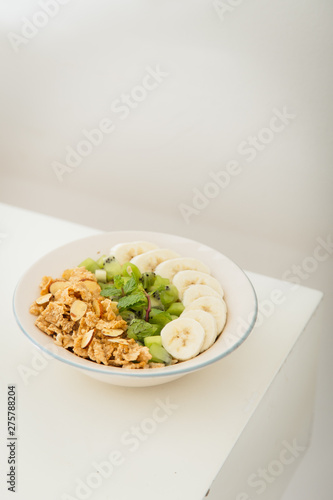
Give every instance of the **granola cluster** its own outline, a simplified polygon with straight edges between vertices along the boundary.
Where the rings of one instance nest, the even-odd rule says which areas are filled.
[[[89,359],[97,363],[119,367],[135,369],[155,367],[155,364],[148,362],[152,358],[148,348],[140,345],[126,336],[127,324],[119,314],[116,303],[107,298],[100,296],[101,289],[94,274],[82,267],[65,270],[61,279],[54,279],[48,276],[44,276],[40,285],[42,295],[30,306],[30,312],[37,317],[35,324],[40,330],[54,338],[56,344],[69,350],[78,356]]]

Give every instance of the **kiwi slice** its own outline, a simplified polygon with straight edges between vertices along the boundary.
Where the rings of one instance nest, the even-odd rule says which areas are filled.
[[[109,257],[105,259],[103,266],[107,274],[107,278],[108,280],[112,280],[116,275],[120,275],[122,271],[122,267],[118,261],[115,257]]]
[[[159,363],[163,363],[167,365],[169,365],[172,359],[171,355],[165,350],[163,346],[156,344],[158,343],[153,343],[149,348],[150,353],[152,357],[150,361]]]
[[[78,267],[84,267],[89,271],[93,273],[96,271],[94,270],[100,269],[100,268],[96,261],[90,258],[87,258],[78,265]]]
[[[185,308],[183,304],[180,302],[173,302],[167,310],[168,313],[172,315],[174,315],[178,317],[183,312]]]
[[[145,336],[144,341],[145,346],[149,347],[154,344],[156,344],[160,346],[162,346],[162,339],[160,335],[156,335],[152,336],[146,337]]]

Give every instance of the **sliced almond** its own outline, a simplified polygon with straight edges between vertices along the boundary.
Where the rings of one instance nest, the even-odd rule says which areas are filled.
[[[54,296],[58,290],[62,290],[67,287],[68,287],[68,282],[66,281],[55,281],[50,285],[49,290]]]
[[[92,306],[95,313],[99,318],[102,316],[103,312],[103,307],[101,303],[98,299],[93,299]]]
[[[83,348],[83,349],[89,346],[94,336],[95,331],[93,330],[95,329],[91,329],[83,335],[81,342],[81,348]]]
[[[99,295],[101,288],[96,281],[88,280],[81,280],[81,283],[92,293],[97,293],[97,291]]]
[[[114,312],[118,313],[118,302],[116,301],[111,301],[110,304],[113,311]]]
[[[39,305],[45,304],[48,303],[52,296],[52,293],[48,293],[48,294],[43,295],[36,299],[36,303]]]
[[[73,321],[77,321],[83,317],[87,309],[87,304],[81,300],[77,300],[73,302],[73,303],[70,310],[70,314],[71,318]]]
[[[109,341],[115,343],[124,344],[122,345],[127,345],[129,344],[128,340],[120,338],[108,338]]]
[[[119,329],[109,329],[106,328],[102,329],[103,336],[104,335],[108,337],[117,337],[121,335],[124,331],[125,330]]]

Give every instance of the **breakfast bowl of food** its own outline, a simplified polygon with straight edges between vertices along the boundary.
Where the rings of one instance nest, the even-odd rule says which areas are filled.
[[[246,274],[230,259],[216,250],[199,242],[175,235],[143,231],[120,231],[100,234],[71,242],[48,253],[32,265],[20,279],[13,296],[13,307],[16,320],[23,333],[39,348],[57,360],[101,381],[121,386],[140,387],[162,384],[211,365],[233,352],[248,337],[254,326],[257,314],[257,298],[253,287]]]

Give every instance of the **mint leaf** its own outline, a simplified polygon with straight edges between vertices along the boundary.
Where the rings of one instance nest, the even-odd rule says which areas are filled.
[[[127,331],[127,335],[128,337],[143,343],[145,337],[155,335],[158,329],[156,325],[153,325],[143,320],[137,319],[131,320],[131,322],[129,327]]]
[[[125,284],[123,288],[124,292],[126,295],[132,293],[137,287],[137,282],[135,278],[133,277],[131,277]]]
[[[124,280],[122,276],[120,275],[116,275],[113,280],[114,282],[114,286],[118,289],[120,289],[124,287]]]
[[[119,311],[128,308],[135,306],[144,306],[147,302],[147,300],[143,292],[139,292],[131,295],[128,295],[120,298],[118,303],[118,307]]]
[[[102,289],[100,293],[101,296],[106,297],[118,298],[122,296],[122,291],[119,289],[113,286],[107,286]]]

